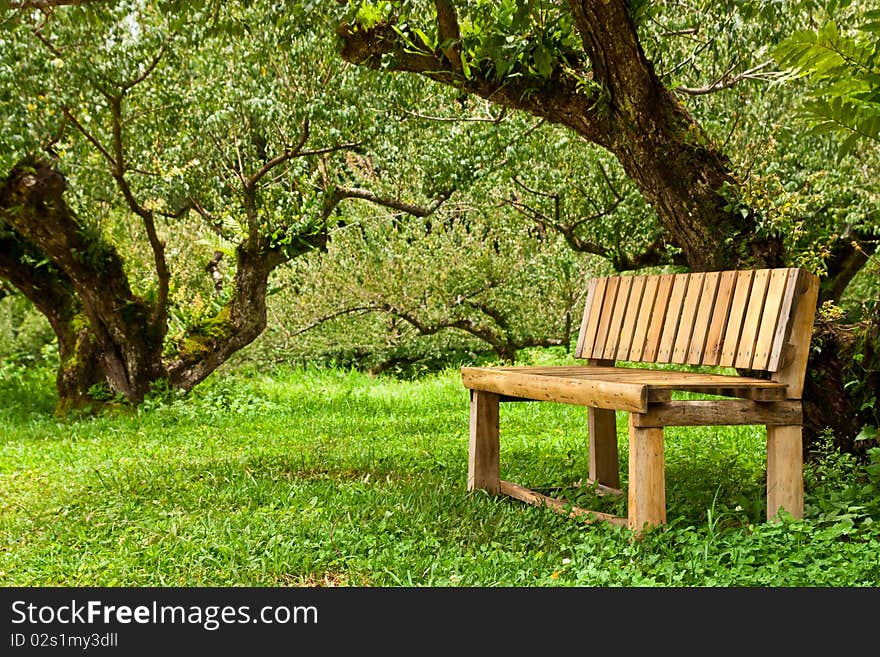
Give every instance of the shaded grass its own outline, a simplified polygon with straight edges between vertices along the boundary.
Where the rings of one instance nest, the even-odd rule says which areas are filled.
[[[874,586],[880,583],[880,555],[875,547],[879,534],[869,512],[814,502],[810,508],[827,510],[803,521],[764,524],[764,435],[761,427],[668,429],[666,442],[668,525],[634,543],[628,531],[605,524],[587,526],[549,511],[479,492],[466,493],[468,398],[455,369],[411,383],[337,370],[283,369],[213,377],[185,399],[153,398],[138,412],[58,420],[52,417],[52,375],[40,370],[5,377],[0,393],[0,585],[33,586],[413,586]],[[555,404],[504,404],[502,412],[502,476],[537,489],[560,488],[580,505],[624,514],[620,499],[593,499],[589,491],[570,488],[586,473],[585,409]],[[622,479],[626,486],[626,417],[619,414]],[[863,474],[850,462],[834,476],[854,482]]]

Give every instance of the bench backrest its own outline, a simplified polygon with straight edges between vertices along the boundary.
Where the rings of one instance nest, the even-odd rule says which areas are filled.
[[[670,363],[730,367],[774,373],[773,379],[782,381],[801,390],[818,295],[818,279],[808,271],[796,268],[772,269],[594,278],[589,283],[586,305],[575,356],[600,361],[630,361],[644,363]]]

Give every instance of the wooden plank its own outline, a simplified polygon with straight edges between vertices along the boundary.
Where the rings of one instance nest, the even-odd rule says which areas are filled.
[[[614,355],[615,360],[621,360],[625,361],[629,359],[631,349],[636,326],[636,322],[641,304],[646,282],[646,276],[634,276],[632,282],[627,306],[624,312],[624,319],[616,354]]]
[[[779,509],[784,509],[795,518],[802,519],[804,514],[803,458],[802,445],[802,428],[799,424],[791,426],[767,426],[767,520],[778,519]]]
[[[535,506],[544,507],[566,515],[571,518],[582,520],[588,523],[603,521],[616,525],[623,526],[627,525],[627,519],[602,512],[589,510],[569,504],[565,501],[556,499],[531,490],[515,483],[501,480],[501,493]]]
[[[524,373],[550,377],[593,379],[604,379],[610,381],[631,382],[670,383],[673,388],[680,383],[696,383],[718,385],[743,385],[783,389],[784,385],[766,379],[686,370],[658,369],[651,369],[640,367],[619,367],[574,365],[576,366],[507,366],[485,367],[463,367],[462,372]],[[608,361],[594,360],[599,363]]]
[[[617,292],[617,297],[614,306],[602,356],[605,359],[609,359],[613,360],[616,356],[617,348],[620,338],[621,329],[628,303],[633,277],[629,276],[619,277],[619,284]]]
[[[734,387],[721,387],[692,385],[687,387],[687,391],[699,394],[738,398],[764,402],[783,401],[787,399],[785,388],[760,388],[748,386]],[[649,405],[653,398],[653,389],[649,388],[648,393]]]
[[[651,276],[646,278],[645,286],[640,306],[638,310],[630,352],[628,360],[640,362],[643,357],[646,339],[651,320],[660,281],[658,276]]]
[[[802,277],[802,269],[791,268],[789,273],[774,337],[768,367],[769,371],[775,372],[783,366],[784,347],[787,340],[792,319],[796,310],[797,305],[796,298],[800,295],[799,282]]]
[[[588,408],[589,480],[615,489],[620,488],[618,448],[616,426],[616,416],[615,411],[607,409]]]
[[[790,269],[775,269],[771,271],[762,318],[755,346],[751,368],[757,370],[767,370],[769,366],[771,348],[777,331],[785,291]]]
[[[728,323],[725,329],[724,339],[720,358],[717,364],[721,366],[732,367],[736,357],[742,326],[745,318],[752,281],[754,274],[754,270],[736,271],[736,279],[734,292],[728,317]]]
[[[660,404],[650,404],[647,412],[642,414],[634,414],[634,425],[643,428],[673,426],[708,426],[731,425],[781,425],[800,424],[802,420],[802,405],[800,401],[760,402],[744,400],[695,400],[691,401],[672,401]]]
[[[602,382],[604,384],[635,384],[646,387],[646,402],[668,401],[671,390],[676,390],[749,399],[757,401],[778,401],[786,399],[787,385],[776,381],[731,375],[669,370],[651,370],[640,368],[565,366],[548,367],[521,366],[517,367],[462,368],[462,382],[466,388],[483,389],[487,380],[515,376],[520,380],[538,381],[542,379]],[[494,386],[489,390],[501,389],[502,401],[531,400],[527,387],[521,387],[519,395],[504,392],[500,385],[488,384]],[[620,409],[613,405],[613,399],[600,407]],[[593,361],[599,363],[608,361]]]
[[[699,303],[702,292],[705,274],[701,272],[691,274],[685,297],[682,304],[681,316],[678,329],[669,362],[682,364],[686,362],[690,341],[695,329],[696,318],[699,308]]]
[[[573,483],[572,486],[576,488],[590,488],[592,493],[598,496],[614,495],[615,496],[621,496],[625,493],[622,489],[609,487],[588,479],[587,479]]]
[[[669,299],[675,278],[674,274],[660,275],[656,297],[647,332],[644,350],[640,360],[649,363],[655,362],[666,317]]]
[[[544,376],[516,370],[501,371],[488,368],[462,368],[462,380],[465,387],[514,397],[528,398],[540,401],[549,401],[616,410],[629,410],[642,411],[647,410],[647,392],[644,383],[608,381],[586,377],[574,378],[555,376]]]
[[[793,300],[794,310],[782,343],[788,352],[784,359],[780,358],[780,368],[771,376],[771,380],[786,384],[789,398],[798,399],[802,397],[804,380],[810,348],[819,289],[819,279],[807,270],[800,270],[797,279],[797,287],[798,291]]]
[[[696,365],[703,363],[704,351],[711,320],[713,313],[721,275],[720,271],[704,273],[702,290],[700,296],[697,314],[694,322],[694,326],[685,360],[680,362]]]
[[[721,272],[714,309],[706,341],[703,364],[708,365],[716,365],[720,362],[726,328],[736,285],[737,273],[733,271]]]
[[[682,322],[682,312],[685,296],[692,276],[688,274],[677,274],[674,279],[667,307],[666,316],[662,330],[655,362],[662,363],[671,363],[675,342]]]
[[[499,469],[500,465],[499,422],[499,398],[497,394],[478,390],[472,390],[470,408],[470,432],[467,489],[472,490],[480,489],[495,493],[500,491]]]
[[[629,422],[629,467],[628,490],[628,528],[640,534],[650,527],[665,524],[666,518],[664,440],[662,428],[641,428],[634,425],[632,413]]]
[[[603,358],[604,346],[609,333],[609,329],[613,316],[614,307],[620,282],[620,277],[610,277],[606,279],[606,288],[599,319],[599,323],[595,341],[592,350],[588,351],[585,350],[582,356],[588,358]]]
[[[584,311],[575,352],[575,357],[580,358],[585,349],[592,350],[598,325],[598,318],[601,307],[602,296],[604,295],[604,279],[598,279],[594,278],[589,281]]]
[[[767,269],[755,271],[747,306],[746,315],[744,319],[739,341],[734,367],[746,369],[752,368],[752,363],[759,331],[764,319],[763,315],[770,279],[771,270]]]

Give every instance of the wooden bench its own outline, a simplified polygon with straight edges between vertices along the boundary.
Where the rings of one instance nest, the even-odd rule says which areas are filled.
[[[767,425],[766,495],[768,520],[776,518],[781,507],[797,519],[803,517],[802,392],[818,292],[818,279],[806,270],[790,268],[739,271],[594,278],[590,281],[575,356],[586,360],[584,366],[528,367],[462,367],[462,381],[471,394],[468,488],[500,493],[534,504],[546,504],[562,512],[623,525],[637,532],[666,523],[664,426]],[[581,509],[499,478],[499,405],[503,401],[546,401],[588,406],[589,479],[581,485],[594,485],[598,491],[621,493],[615,411],[629,412],[629,444],[627,518]],[[615,366],[617,360],[631,364],[680,364],[674,370]],[[747,374],[701,373],[689,366],[712,366],[713,372],[734,371]],[[692,393],[685,399],[672,399],[673,391]]]

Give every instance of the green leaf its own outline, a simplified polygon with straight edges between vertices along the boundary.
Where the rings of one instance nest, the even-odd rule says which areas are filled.
[[[539,75],[544,78],[548,78],[551,76],[553,68],[553,59],[548,49],[541,44],[536,47],[533,56],[536,69]]]
[[[463,52],[462,52],[460,56],[462,69],[462,72],[465,78],[469,80],[472,79],[472,75],[470,66],[468,63],[467,58]]]
[[[854,440],[857,442],[869,440],[872,440],[880,436],[880,430],[873,426],[869,425],[865,425],[859,433]]]

